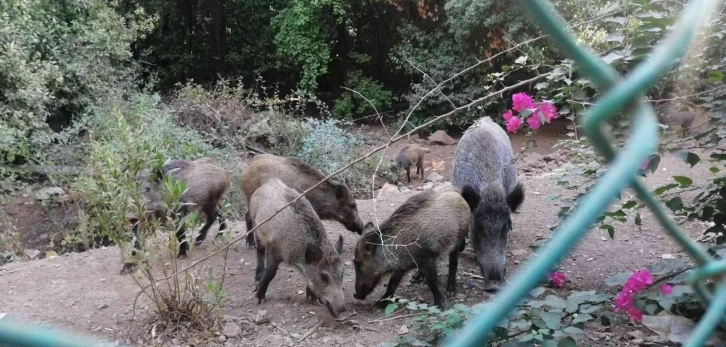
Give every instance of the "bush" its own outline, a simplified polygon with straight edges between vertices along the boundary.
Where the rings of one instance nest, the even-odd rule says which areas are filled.
[[[129,18],[129,25],[124,25],[124,21],[106,1],[99,0],[62,2],[33,0],[5,1],[1,3],[0,39],[0,163],[43,162],[46,148],[54,139],[52,128],[58,129],[69,124],[72,118],[96,103],[106,94],[122,85],[128,86],[134,71],[130,58],[129,44],[150,28],[151,21],[139,11]]]
[[[368,77],[361,76],[360,72],[357,71],[350,74],[347,81],[346,86],[351,89],[356,91],[361,94],[368,100],[363,99],[360,95],[347,90],[336,102],[332,112],[337,118],[342,119],[351,120],[354,118],[376,115],[376,111],[380,113],[391,106],[392,100],[392,93],[384,89],[380,83]]]

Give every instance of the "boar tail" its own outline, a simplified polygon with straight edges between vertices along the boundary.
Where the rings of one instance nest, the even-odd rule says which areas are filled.
[[[474,211],[477,207],[480,201],[480,197],[478,193],[472,186],[467,184],[462,188],[462,192],[461,194],[469,206],[471,211]]]

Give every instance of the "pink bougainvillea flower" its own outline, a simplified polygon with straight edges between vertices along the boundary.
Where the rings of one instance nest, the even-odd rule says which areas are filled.
[[[673,288],[672,286],[668,284],[663,284],[665,285],[661,286],[660,290],[663,295],[667,296],[672,294]]]
[[[562,288],[564,286],[566,279],[565,273],[560,271],[557,271],[550,273],[550,280],[554,287],[558,288]]]
[[[544,102],[539,105],[538,110],[540,112],[544,115],[546,122],[549,123],[554,119],[558,118],[557,110],[554,104],[553,104],[549,102]]]
[[[625,285],[625,289],[627,289],[634,293],[637,293],[643,290],[654,282],[651,273],[647,270],[639,270],[634,272],[634,273],[627,281]]]
[[[627,311],[627,313],[631,320],[639,322],[641,322],[643,317],[643,312],[634,306],[631,306]]]
[[[512,96],[513,105],[512,109],[518,112],[522,112],[522,110],[527,109],[535,109],[536,105],[531,96],[523,92],[517,93]]]
[[[649,159],[645,159],[642,163],[640,167],[641,170],[647,170],[649,166],[650,162],[650,160]]]
[[[513,117],[513,113],[511,109],[509,110],[503,114],[503,118],[508,121],[510,119]]]
[[[626,311],[632,306],[634,302],[631,293],[621,292],[619,294],[614,301],[615,307],[616,305],[615,311],[617,312],[622,311]]]
[[[522,126],[522,122],[520,118],[516,117],[512,117],[507,120],[506,125],[507,131],[511,133],[516,133],[518,129]]]
[[[534,114],[527,119],[527,124],[534,130],[538,130],[541,126],[540,118],[538,114]]]

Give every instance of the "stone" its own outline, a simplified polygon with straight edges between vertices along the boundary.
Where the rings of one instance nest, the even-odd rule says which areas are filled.
[[[269,323],[271,318],[267,317],[267,310],[259,310],[254,319],[254,323],[259,325]]]
[[[400,335],[404,335],[409,333],[408,327],[405,325],[403,325],[399,328],[398,333]]]
[[[422,186],[423,191],[424,190],[429,190],[434,188],[434,184],[430,182],[428,182],[426,183]]]
[[[392,197],[403,195],[403,193],[399,190],[397,186],[387,183],[375,194],[378,199],[382,199]]]
[[[241,329],[238,324],[237,324],[233,322],[228,322],[224,324],[222,332],[225,337],[229,338],[233,338],[240,335],[241,333]]]
[[[442,130],[439,130],[435,132],[428,138],[429,143],[445,145],[454,145],[456,142],[453,138],[449,136],[446,132]]]
[[[220,335],[219,337],[218,335],[218,341],[222,343],[224,343],[227,339],[228,338],[224,335]]]
[[[443,176],[436,172],[431,172],[427,177],[426,179],[430,182],[434,183],[438,183],[443,182],[444,178]]]
[[[528,255],[528,251],[523,249],[516,249],[511,251],[511,255],[515,257],[523,257]]]
[[[57,197],[61,198],[66,196],[67,195],[66,191],[62,188],[58,187],[49,187],[38,190],[36,193],[36,198],[39,200],[45,200],[49,199],[53,197]]]
[[[32,260],[37,258],[41,253],[39,250],[31,249],[25,249],[24,252],[25,256],[29,259]]]

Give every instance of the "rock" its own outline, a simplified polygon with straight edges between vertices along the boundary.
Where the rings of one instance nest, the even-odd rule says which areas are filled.
[[[25,255],[28,259],[33,260],[31,259],[36,259],[36,257],[42,253],[38,250],[32,249],[25,249],[24,252]]]
[[[428,182],[426,183],[422,186],[423,191],[424,190],[429,190],[434,188],[434,184],[430,182]]]
[[[439,130],[435,132],[428,138],[429,143],[447,145],[453,145],[457,142],[445,132],[443,130]]]
[[[228,322],[224,324],[222,334],[223,332],[223,335],[229,338],[233,338],[241,334],[241,329],[238,324],[237,324],[233,322]]]
[[[523,249],[515,249],[517,250],[513,250],[510,252],[512,256],[519,257],[523,257],[528,255],[528,251]]]
[[[409,331],[406,325],[403,325],[399,328],[398,333],[400,335],[404,335],[409,333]]]
[[[427,177],[426,179],[430,182],[434,183],[438,183],[443,182],[444,178],[444,177],[436,172],[431,172]]]
[[[0,181],[0,193],[5,193],[10,192],[13,190],[11,185],[4,181]]]
[[[254,323],[259,325],[269,323],[271,318],[267,317],[267,310],[259,310],[254,319]]]
[[[226,341],[227,339],[228,338],[224,335],[220,335],[219,337],[218,335],[218,341],[222,343]]]
[[[549,162],[557,160],[555,154],[548,154],[542,157],[542,158],[545,162]]]
[[[403,195],[403,193],[399,190],[397,186],[387,183],[376,193],[377,198],[380,199]]]
[[[672,254],[662,254],[661,257],[662,259],[666,259],[668,260],[677,258]]]
[[[269,346],[275,347],[282,346],[286,344],[285,338],[278,334],[272,334],[267,338],[267,342],[266,345]]]
[[[108,307],[108,304],[104,303],[100,305],[96,308],[99,310],[100,310],[104,309]]]
[[[46,200],[56,196],[60,198],[62,198],[66,196],[67,195],[66,191],[62,188],[58,187],[47,187],[49,188],[44,188],[37,191],[36,194],[36,198],[39,200]]]

